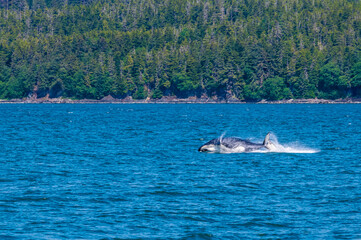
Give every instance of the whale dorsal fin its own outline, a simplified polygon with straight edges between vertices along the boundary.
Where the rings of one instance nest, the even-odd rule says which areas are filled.
[[[266,146],[268,145],[270,137],[270,131],[266,136],[263,142],[263,145]]]

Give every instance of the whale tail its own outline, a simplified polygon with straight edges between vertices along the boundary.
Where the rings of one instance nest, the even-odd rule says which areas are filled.
[[[263,142],[263,144],[266,148],[270,150],[274,150],[276,148],[274,144],[270,141],[270,131],[266,136]]]

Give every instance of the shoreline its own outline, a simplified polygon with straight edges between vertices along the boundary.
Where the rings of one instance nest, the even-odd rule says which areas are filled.
[[[254,101],[244,101],[236,99],[231,99],[227,100],[223,99],[201,98],[191,97],[187,98],[165,97],[158,99],[149,99],[135,100],[129,97],[122,99],[118,99],[108,96],[102,99],[98,100],[92,99],[83,99],[75,100],[67,98],[47,98],[35,98],[13,99],[8,100],[0,99],[0,104],[361,104],[361,98],[335,99],[337,100],[319,99],[294,99],[271,101],[266,100]]]

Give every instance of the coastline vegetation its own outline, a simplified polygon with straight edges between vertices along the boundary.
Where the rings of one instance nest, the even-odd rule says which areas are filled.
[[[24,98],[32,94],[40,98],[45,96],[56,97],[99,99],[109,95],[119,99],[130,96],[134,99],[159,98],[163,96],[175,96],[182,98],[193,96],[216,97],[220,99],[258,100],[262,99],[275,100],[294,98],[318,98],[331,99],[361,96],[361,2],[356,0],[193,0],[107,0],[1,0],[0,7],[0,99]]]

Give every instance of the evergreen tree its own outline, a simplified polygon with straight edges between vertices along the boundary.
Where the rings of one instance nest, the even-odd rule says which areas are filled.
[[[361,19],[361,2],[345,0],[296,0],[260,1],[256,0],[238,1],[211,0],[193,1],[172,0],[168,1],[118,0],[107,1],[93,0],[14,0],[3,2],[0,9],[0,98],[23,98],[35,92],[38,97],[102,98],[108,95],[119,98],[130,96],[139,99],[167,96],[189,97],[206,95],[223,99],[238,98],[242,100],[259,100],[263,98],[274,100],[290,98],[333,98],[361,96]]]

